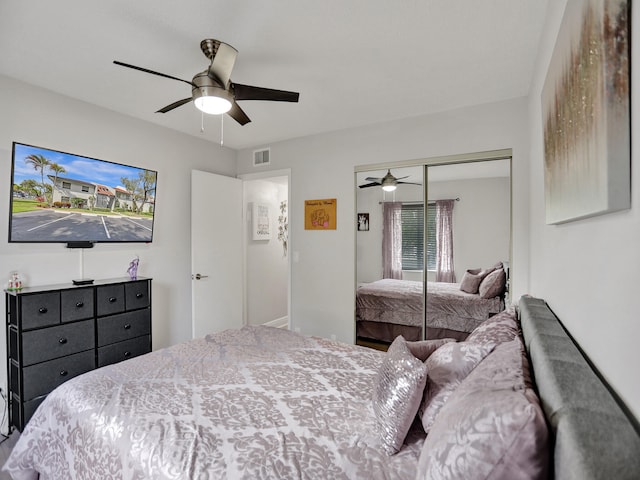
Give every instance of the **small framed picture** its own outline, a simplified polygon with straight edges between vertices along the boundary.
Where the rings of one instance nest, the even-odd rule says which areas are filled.
[[[252,206],[253,228],[253,240],[270,240],[270,229],[269,206],[265,204],[253,203]]]
[[[369,213],[358,213],[357,228],[358,231],[369,231]]]

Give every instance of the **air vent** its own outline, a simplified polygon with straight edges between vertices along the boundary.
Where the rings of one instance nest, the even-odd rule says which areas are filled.
[[[270,165],[270,150],[271,149],[267,148],[266,149],[258,150],[254,151],[254,166]]]

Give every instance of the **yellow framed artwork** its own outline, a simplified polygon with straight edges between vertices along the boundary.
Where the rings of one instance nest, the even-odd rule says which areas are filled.
[[[305,230],[335,230],[337,227],[336,215],[337,199],[305,200]]]

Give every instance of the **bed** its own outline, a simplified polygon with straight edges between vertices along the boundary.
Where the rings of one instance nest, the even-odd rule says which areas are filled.
[[[356,331],[358,337],[374,339],[390,342],[398,335],[402,335],[408,340],[418,340],[422,337],[423,314],[423,282],[391,279],[383,279],[358,286],[356,293]],[[505,305],[503,294],[485,300],[480,295],[461,291],[459,283],[427,282],[427,300],[426,304],[427,338],[455,338],[461,341],[482,322],[491,316],[503,310]]]
[[[276,328],[247,326],[239,330],[231,330],[190,341],[96,370],[66,382],[48,396],[27,425],[5,467],[17,479],[100,479],[104,478],[163,479],[380,478],[414,478],[417,461],[425,435],[419,427],[412,430],[402,451],[390,458],[381,450],[371,406],[371,386],[384,353],[370,349],[302,335]]]
[[[61,385],[45,399],[27,425],[3,468],[17,480],[86,479],[321,479],[512,480],[516,478],[536,480],[630,480],[640,478],[640,429],[637,421],[580,351],[543,299],[521,297],[518,321],[511,307],[478,327],[464,344],[433,339],[413,346],[431,352],[408,359],[369,349],[266,327],[245,327],[190,341],[83,374]],[[376,385],[389,386],[393,408],[406,406],[408,394],[419,400],[414,409],[393,410],[409,419],[408,435],[401,437],[397,453],[390,455],[382,451],[376,416]],[[420,399],[432,392],[433,381],[443,387],[435,392],[440,410],[425,435],[425,416],[415,417]],[[416,371],[421,367],[427,371],[418,386]]]

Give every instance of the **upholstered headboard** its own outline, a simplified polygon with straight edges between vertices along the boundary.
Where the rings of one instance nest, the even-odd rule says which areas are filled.
[[[625,412],[562,326],[558,319],[542,299],[524,296],[519,301],[519,312],[525,344],[529,354],[533,373],[552,438],[552,469],[555,479],[574,479],[578,480],[599,479],[640,479],[640,434],[635,419]]]

